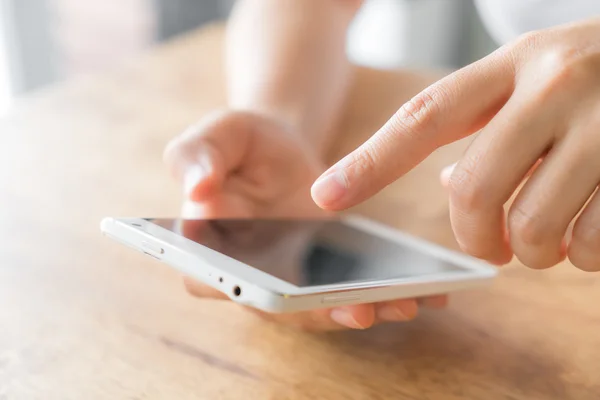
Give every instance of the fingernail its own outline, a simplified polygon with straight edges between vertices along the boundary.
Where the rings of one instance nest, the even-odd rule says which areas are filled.
[[[407,299],[403,300],[399,300],[389,304],[383,305],[377,309],[377,315],[379,319],[386,321],[406,321],[414,319],[418,313],[418,305],[416,301],[411,299]]]
[[[198,164],[195,164],[189,167],[185,173],[184,180],[184,191],[187,196],[190,196],[198,184],[207,176],[209,171],[202,165]]]
[[[347,185],[344,173],[340,171],[335,171],[321,177],[312,185],[311,192],[313,199],[318,205],[326,207],[333,205],[341,200],[347,191]]]
[[[446,185],[450,179],[451,176],[456,166],[456,162],[442,169],[441,173],[440,174],[440,179],[443,185]]]
[[[353,329],[363,329],[367,328],[358,323],[351,312],[348,309],[337,308],[332,310],[330,315],[333,321],[343,326]]]
[[[411,319],[403,313],[397,306],[384,306],[377,311],[377,315],[379,319],[386,321],[405,321]]]

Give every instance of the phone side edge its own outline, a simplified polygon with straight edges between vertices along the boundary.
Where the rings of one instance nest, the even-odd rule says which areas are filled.
[[[288,312],[291,301],[288,295],[282,294],[248,281],[228,271],[224,271],[193,253],[175,246],[142,230],[137,229],[130,226],[131,222],[141,221],[143,225],[147,220],[139,218],[122,218],[104,217],[100,223],[100,230],[104,235],[117,242],[138,252],[148,254],[141,246],[142,241],[149,241],[169,249],[160,258],[152,257],[156,260],[166,264],[173,269],[223,293],[231,300],[241,305],[248,306],[272,313]],[[206,275],[200,273],[198,266],[207,271],[212,271],[215,276],[226,276],[227,281],[236,283],[244,288],[244,298],[238,298],[232,295],[231,290],[223,290],[215,281],[208,279]]]

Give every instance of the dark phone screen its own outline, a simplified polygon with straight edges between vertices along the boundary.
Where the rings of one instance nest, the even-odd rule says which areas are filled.
[[[200,220],[148,219],[153,223],[278,278],[300,287],[383,280],[452,272],[465,272],[464,268],[415,249],[368,233],[335,220]]]

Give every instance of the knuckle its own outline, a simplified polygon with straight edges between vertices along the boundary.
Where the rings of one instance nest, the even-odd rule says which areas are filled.
[[[546,90],[543,92],[554,93],[572,83],[577,76],[577,67],[578,63],[569,52],[562,49],[554,49],[547,52],[542,56],[541,66],[541,70],[546,72],[548,75],[547,82],[545,86]]]
[[[378,163],[377,158],[378,160],[377,150],[375,145],[369,144],[360,151],[354,154],[350,163],[349,168],[352,172],[351,171],[352,175],[364,176],[368,176],[371,172],[375,170]]]
[[[477,177],[474,173],[474,169],[463,164],[461,167],[457,166],[453,172],[448,183],[448,189],[451,203],[454,207],[463,212],[470,212],[480,210],[486,208],[489,202],[488,193],[489,193],[482,180]]]
[[[519,205],[513,205],[510,210],[507,221],[510,233],[511,241],[515,250],[515,254],[522,264],[533,269],[544,269],[552,267],[562,261],[563,257],[560,251],[560,247],[564,232],[560,232],[559,226],[551,223],[545,219],[538,213],[529,211],[527,208]]]
[[[539,57],[532,64],[534,70],[532,72],[538,76],[541,83],[537,96],[542,101],[569,93],[574,90],[578,90],[589,84],[590,81],[594,81],[597,74],[597,67],[590,68],[588,58],[582,56],[579,49],[569,46],[555,46],[540,53]]]
[[[419,127],[431,127],[434,132],[440,124],[439,117],[441,108],[444,102],[443,100],[445,96],[443,87],[438,84],[434,84],[424,90],[403,105],[397,112],[394,120],[397,124],[401,125],[400,128],[409,128],[413,130]],[[398,132],[404,129],[397,129]]]
[[[560,32],[555,29],[546,29],[523,34],[507,46],[508,53],[521,54],[523,60],[527,62],[527,66],[523,65],[529,76],[533,76],[537,80],[545,81],[543,93],[552,92],[556,89],[563,88],[566,83],[570,83],[575,79],[579,79],[587,64],[584,50],[579,46],[573,45],[573,41],[562,40]]]
[[[527,246],[532,246],[536,247],[545,244],[551,231],[543,223],[541,218],[537,215],[517,206],[513,206],[509,211],[508,220],[508,224],[511,236],[516,238],[523,244]]]
[[[530,31],[532,32],[523,33],[512,42],[512,47],[519,50],[529,52],[539,47],[544,38],[543,31]]]
[[[368,146],[360,155],[357,160],[360,165],[365,169],[373,169],[377,164],[377,149],[373,146]]]
[[[557,45],[559,46],[554,46],[550,49],[544,52],[544,57],[547,62],[547,64],[551,71],[556,71],[560,72],[564,70],[572,70],[579,62],[581,53],[579,49],[570,45]]]

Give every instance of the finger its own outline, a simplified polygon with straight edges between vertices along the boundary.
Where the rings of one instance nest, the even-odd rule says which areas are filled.
[[[598,189],[577,220],[573,229],[573,235],[568,247],[568,255],[571,262],[577,267],[585,271],[600,271],[600,193]]]
[[[307,331],[329,331],[347,329],[365,329],[367,321],[364,320],[364,316],[355,314],[364,314],[365,310],[356,310],[356,306],[347,307],[340,311],[346,316],[339,322],[331,318],[331,315],[334,310],[330,309],[323,309],[292,313],[270,313],[251,307],[243,307],[248,311],[259,316],[263,319],[269,321],[283,324]],[[221,292],[207,285],[201,283],[189,277],[184,277],[184,284],[187,291],[194,297],[212,299],[229,300],[228,296]],[[361,308],[372,308],[372,305],[365,305]],[[361,323],[365,323],[364,327]]]
[[[534,99],[516,93],[488,124],[482,130],[453,170],[449,180],[450,217],[454,234],[461,249],[471,255],[499,265],[509,262],[513,256],[506,229],[504,205],[518,188],[528,173],[553,142],[553,135],[548,134],[558,127],[555,109],[559,105],[546,103],[542,106]]]
[[[312,190],[313,200],[324,209],[338,210],[350,207],[368,198],[409,171],[438,147],[470,135],[484,125],[509,97],[514,85],[514,72],[510,60],[505,51],[497,51],[489,56],[450,75],[426,89],[407,103],[372,137],[364,144],[340,161],[321,176],[313,186]]]
[[[176,139],[168,145],[164,158],[167,165],[175,177],[182,183],[183,187],[184,193],[188,199],[196,201],[201,201],[209,197],[221,186],[226,174],[226,170],[222,160],[222,156],[214,145],[204,139],[193,142],[186,140]]]
[[[510,209],[508,221],[511,245],[520,261],[531,268],[545,268],[555,265],[566,257],[563,243],[568,226],[583,207],[593,193],[600,179],[600,159],[595,152],[596,146],[588,141],[582,141],[580,135],[576,133],[568,135],[551,150],[542,163],[520,191]]]
[[[214,191],[223,181],[227,173],[237,168],[243,160],[249,138],[249,128],[258,117],[248,114],[240,114],[233,118],[222,112],[215,112],[202,120],[200,123],[189,128],[167,145],[164,154],[164,160],[174,177],[184,184],[184,189],[190,200],[202,201]],[[231,145],[231,140],[235,140],[236,146]]]
[[[440,182],[443,187],[447,189],[449,185],[449,181],[452,174],[458,162],[457,162],[443,168],[440,173]],[[540,164],[544,158],[540,158],[534,165],[525,175],[524,179],[529,178]]]
[[[293,313],[269,313],[250,307],[245,307],[250,311],[267,320],[292,326],[303,330],[312,331],[329,331],[345,329],[366,329],[372,326],[375,322],[374,304],[360,304],[358,305],[348,306],[330,309],[322,309]],[[228,300],[228,296],[221,292],[207,285],[201,283],[189,277],[183,277],[186,290],[195,297]]]
[[[342,326],[353,329],[366,329],[372,326],[375,322],[375,308],[373,304],[360,304],[356,305],[336,308],[332,309],[329,315],[332,320],[333,321]]]
[[[209,286],[204,284],[197,281],[187,276],[183,278],[184,285],[188,293],[195,297],[204,298],[208,298],[226,300],[228,299],[228,296],[221,292]]]
[[[266,320],[290,326],[299,329],[312,332],[334,331],[338,330],[351,329],[360,330],[369,328],[375,321],[373,304],[363,304],[329,309],[321,309],[292,313],[269,313],[256,309],[248,307],[248,310]]]
[[[376,316],[379,321],[388,322],[395,322],[408,321],[414,319],[418,313],[418,305],[416,299],[399,299],[397,300],[389,301],[376,304]]]

